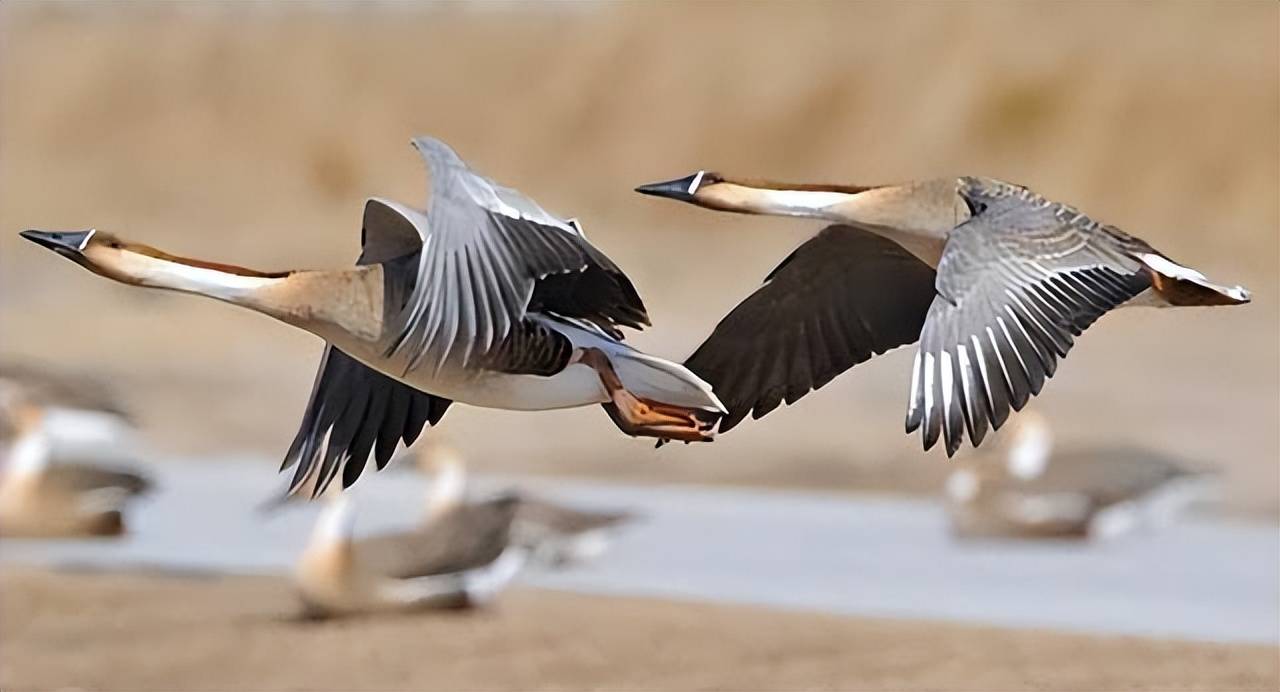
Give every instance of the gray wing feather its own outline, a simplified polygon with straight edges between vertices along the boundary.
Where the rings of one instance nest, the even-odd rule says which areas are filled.
[[[388,355],[408,351],[407,370],[427,361],[438,370],[449,358],[459,358],[463,364],[499,345],[525,314],[538,281],[551,275],[586,272],[596,258],[576,226],[555,217],[516,191],[500,186],[470,170],[449,147],[435,139],[419,138],[413,141],[430,169],[433,190],[427,214],[413,216],[424,239],[418,272],[419,280],[400,318],[394,324]]]
[[[511,527],[516,511],[516,499],[506,496],[464,505],[415,530],[372,537],[355,543],[356,559],[363,567],[376,574],[402,579],[458,572],[484,566],[496,559],[508,545]]]
[[[611,330],[616,324],[638,327],[647,321],[643,305],[623,273],[584,239],[579,225],[557,219],[517,192],[495,184],[469,170],[451,149],[434,139],[420,138],[414,142],[430,168],[433,190],[428,214],[390,200],[372,199],[366,203],[362,229],[362,253],[357,264],[382,264],[384,276],[384,312],[389,356],[408,349],[406,372],[429,356],[437,368],[455,354],[464,362],[479,357],[482,366],[507,372],[548,375],[563,369],[572,348],[565,336],[525,319],[532,299],[535,309],[584,318]],[[356,481],[372,452],[382,469],[401,440],[411,444],[426,424],[436,424],[451,401],[409,387],[330,347],[326,351],[301,425],[282,466],[299,465],[288,493],[307,487],[318,495],[341,469],[344,487]],[[541,279],[573,272],[583,273],[580,279],[538,284]]]
[[[1125,251],[1124,236],[1063,205],[1048,202],[1021,188],[1009,187],[1016,192],[990,196],[969,190],[978,213],[951,233],[938,268],[935,297],[929,309],[914,366],[906,427],[909,433],[920,427],[926,451],[942,436],[949,456],[962,444],[966,432],[976,447],[990,428],[998,429],[1013,410],[1020,410],[1055,372],[1058,358],[1066,356],[1076,337],[1104,313],[1147,289],[1150,278]]]

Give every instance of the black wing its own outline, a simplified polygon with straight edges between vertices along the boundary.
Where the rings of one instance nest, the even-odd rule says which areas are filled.
[[[313,497],[322,493],[341,468],[343,487],[351,486],[361,473],[372,451],[378,470],[386,466],[401,439],[408,446],[416,440],[425,425],[436,425],[452,402],[448,399],[422,392],[368,367],[336,348],[327,345],[300,428],[285,456],[281,470],[299,464],[288,493],[293,493],[314,471],[317,475]]]
[[[623,336],[616,325],[640,329],[649,324],[646,308],[629,278],[603,254],[591,246],[584,243],[584,250],[591,260],[581,272],[549,275],[537,280],[526,312],[549,312],[568,317],[590,321],[615,338],[620,340]]]
[[[935,271],[898,245],[866,230],[834,224],[803,244],[770,273],[764,285],[736,307],[716,327],[711,335],[684,364],[711,385],[730,413],[720,422],[720,432],[728,431],[751,413],[755,419],[766,415],[785,400],[789,405],[853,366],[887,350],[917,341],[934,293]]]
[[[291,496],[306,483],[313,497],[322,493],[341,468],[344,487],[349,487],[360,475],[372,451],[378,470],[385,468],[401,439],[407,447],[416,440],[425,425],[438,423],[452,401],[418,390],[370,368],[333,346],[326,346],[302,423],[284,459],[281,470],[299,464],[285,497]],[[362,236],[363,248],[358,264],[371,264],[396,247],[412,247],[401,240],[407,231],[396,232],[395,216],[381,215],[382,206],[372,202],[367,205]],[[384,312],[389,315],[401,309],[415,285],[418,253],[413,253],[384,261]]]

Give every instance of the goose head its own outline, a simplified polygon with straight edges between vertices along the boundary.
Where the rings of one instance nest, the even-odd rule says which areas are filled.
[[[686,177],[636,187],[638,193],[674,199],[709,209],[742,213],[815,218],[838,222],[895,230],[915,235],[941,237],[970,216],[971,211],[960,191],[960,179],[947,178],[888,185],[857,186],[853,185],[801,184],[734,178],[710,171],[699,171]]]
[[[97,229],[90,229],[79,231],[45,231],[32,229],[19,232],[20,236],[88,268],[93,269],[93,262],[89,260],[87,253],[91,244],[96,245],[93,238],[98,235]]]
[[[141,285],[145,283],[146,269],[161,252],[150,247],[125,241],[110,234],[89,229],[81,231],[51,231],[31,230],[21,231],[21,236],[70,260],[95,273],[120,282]]]
[[[1035,411],[1024,411],[1011,421],[1014,429],[1009,433],[1009,441],[1005,461],[1007,472],[1011,477],[1024,481],[1029,481],[1043,475],[1049,465],[1053,450],[1053,433],[1046,418]]]
[[[208,287],[233,286],[238,282],[253,286],[263,279],[285,278],[290,272],[260,272],[241,267],[175,256],[151,246],[126,240],[106,232],[90,229],[82,231],[52,231],[28,230],[20,232],[20,236],[73,261],[92,272],[116,281],[133,285],[208,293],[216,293]]]
[[[714,190],[715,186],[725,183],[723,177],[717,173],[706,171],[699,171],[686,177],[665,181],[636,186],[635,191],[642,194],[667,198],[713,208],[710,203],[716,196]]]
[[[419,451],[416,459],[419,470],[426,474],[430,479],[425,503],[427,520],[437,518],[462,504],[465,498],[467,483],[466,465],[463,456],[455,447],[439,442],[432,442]]]
[[[0,426],[6,439],[0,454],[0,480],[11,481],[24,478],[35,479],[43,473],[48,464],[51,451],[47,432],[44,425],[45,408],[0,388]]]

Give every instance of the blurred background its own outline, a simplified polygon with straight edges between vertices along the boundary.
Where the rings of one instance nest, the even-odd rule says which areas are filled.
[[[358,255],[362,200],[377,194],[421,206],[428,182],[408,139],[419,132],[447,140],[478,170],[533,197],[552,212],[581,219],[590,238],[632,275],[656,326],[629,339],[652,353],[682,360],[715,323],[820,224],[707,213],[634,195],[632,186],[706,170],[791,181],[868,184],[972,173],[1016,181],[1141,237],[1214,279],[1251,288],[1254,304],[1236,309],[1121,312],[1091,328],[1032,406],[1051,420],[1061,445],[1140,446],[1223,471],[1217,516],[1274,526],[1280,514],[1280,92],[1279,11],[1274,3],[916,3],[608,3],[0,4],[0,359],[93,374],[118,389],[158,460],[239,457],[269,468],[283,454],[299,422],[322,345],[315,338],[257,315],[197,298],[133,289],[95,277],[17,238],[21,228],[100,228],[183,255],[263,269],[342,266]],[[454,407],[437,431],[463,450],[479,473],[937,496],[950,465],[901,432],[912,349],[902,349],[858,367],[800,402],[705,445],[653,445],[622,438],[598,408],[532,414]]]

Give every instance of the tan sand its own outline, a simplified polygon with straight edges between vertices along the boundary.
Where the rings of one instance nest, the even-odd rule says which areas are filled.
[[[0,689],[169,690],[541,690],[564,689],[657,690],[720,689],[767,690],[835,689],[846,690],[1275,690],[1280,683],[1280,656],[1272,647],[1219,645],[789,613],[761,609],[624,598],[591,597],[521,588],[508,594],[493,609],[472,614],[448,613],[315,623],[292,621],[293,598],[286,581],[271,578],[191,577],[67,574],[21,570],[0,577],[3,612],[0,653]]]
[[[321,346],[315,339],[263,318],[188,296],[159,295],[108,283],[16,238],[19,228],[99,226],[180,253],[263,268],[346,264],[356,256],[361,203],[370,194],[420,203],[426,183],[407,139],[419,131],[447,139],[482,171],[529,193],[551,210],[581,218],[589,235],[633,276],[656,322],[634,341],[660,354],[682,357],[817,224],[721,215],[635,195],[632,186],[712,167],[741,175],[868,184],[957,173],[985,174],[1021,182],[1147,239],[1176,259],[1255,291],[1256,304],[1242,309],[1127,312],[1107,317],[1085,335],[1033,406],[1050,415],[1064,444],[1134,444],[1226,468],[1228,508],[1274,516],[1280,509],[1278,261],[1280,257],[1280,6],[1274,3],[748,3],[437,4],[428,9],[166,4],[0,4],[0,355],[92,370],[119,383],[160,451],[210,454],[239,448],[280,456],[298,423]],[[904,349],[859,367],[794,406],[742,426],[713,445],[664,447],[623,439],[599,409],[532,414],[453,408],[440,429],[486,470],[589,474],[612,478],[932,491],[948,465],[901,432],[911,353]]]

